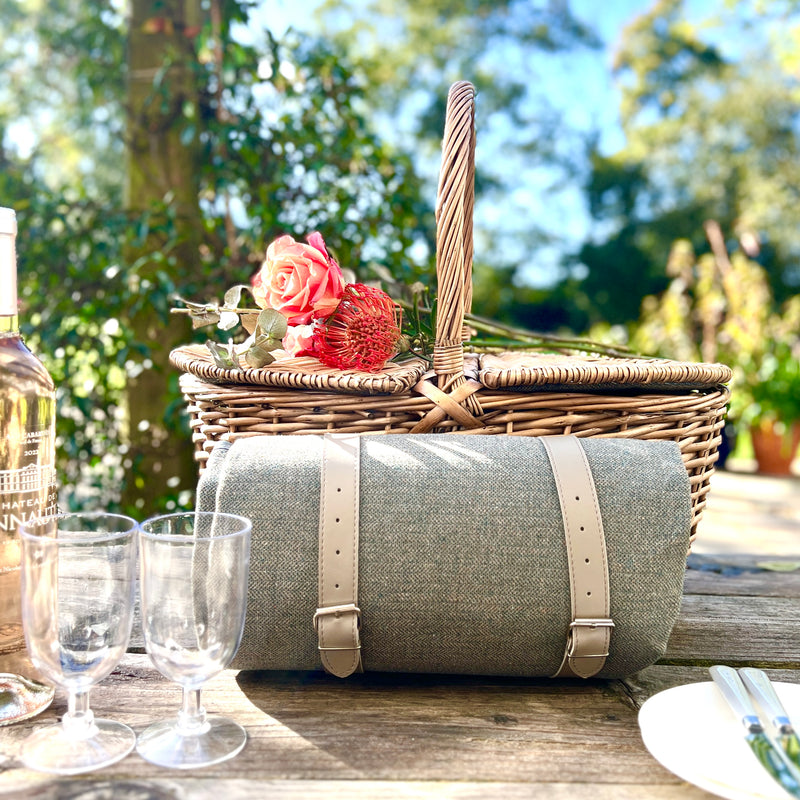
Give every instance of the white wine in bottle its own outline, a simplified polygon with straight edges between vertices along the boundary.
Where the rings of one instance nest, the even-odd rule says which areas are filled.
[[[21,610],[20,551],[19,526],[28,520],[56,510],[55,483],[55,425],[56,405],[54,384],[47,370],[25,345],[20,334],[18,315],[16,246],[17,218],[13,209],[0,208],[0,656],[16,654],[25,649]],[[47,692],[41,693],[35,684],[24,677],[3,673],[0,677],[0,724],[30,717],[48,704]],[[12,659],[11,663],[24,663],[24,659]]]

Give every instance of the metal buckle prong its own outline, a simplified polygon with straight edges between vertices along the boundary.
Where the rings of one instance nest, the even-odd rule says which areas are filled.
[[[597,628],[602,627],[614,628],[615,626],[613,621],[609,618],[577,618],[570,624],[570,628],[581,627]]]
[[[314,630],[319,633],[319,618],[323,616],[332,615],[338,618],[344,613],[355,613],[357,616],[357,623],[360,628],[361,620],[361,609],[352,603],[351,604],[323,607],[317,609],[313,617]],[[334,648],[325,648],[329,650]],[[353,649],[351,648],[343,648],[346,649]]]

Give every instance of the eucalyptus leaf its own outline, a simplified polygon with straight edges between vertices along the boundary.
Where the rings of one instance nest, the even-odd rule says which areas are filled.
[[[239,320],[244,328],[249,334],[253,334],[256,330],[258,326],[258,320],[259,312],[251,311],[240,313]]]
[[[253,338],[253,343],[247,350],[245,354],[245,359],[248,365],[255,368],[259,368],[272,363],[275,359],[273,352],[282,349],[282,341],[266,334],[256,334]]]
[[[282,347],[282,340],[267,334],[257,334],[255,338],[252,346],[272,350],[278,349]]]
[[[279,312],[273,309],[266,309],[261,311],[258,317],[257,328],[257,333],[262,334],[270,338],[280,340],[286,335],[288,328],[288,324],[285,316]]]
[[[269,349],[254,344],[245,354],[245,360],[248,366],[255,368],[261,368],[273,362],[276,358]]]
[[[240,369],[238,358],[235,352],[233,343],[231,341],[226,345],[221,345],[212,341],[207,341],[206,345],[211,353],[216,365],[223,369]]]
[[[230,330],[240,323],[239,315],[235,312],[228,311],[224,311],[220,314],[219,319],[218,328],[222,330]]]
[[[220,315],[214,311],[205,310],[203,311],[192,311],[190,314],[193,329],[195,329],[216,323],[220,320]]]
[[[225,292],[224,299],[224,305],[231,308],[236,308],[240,302],[243,291],[250,291],[250,289],[247,285],[239,284],[230,288]]]

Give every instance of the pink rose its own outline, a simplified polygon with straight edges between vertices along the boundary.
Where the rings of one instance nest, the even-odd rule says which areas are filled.
[[[283,339],[282,345],[284,350],[290,355],[294,357],[305,356],[315,356],[313,336],[316,325],[299,325],[295,326],[289,326],[288,330]]]
[[[259,271],[251,280],[256,303],[262,308],[270,308],[280,311],[291,325],[306,325],[314,318],[323,318],[329,316],[337,306],[344,290],[344,280],[340,267],[328,253],[321,235],[317,231],[308,236],[308,244],[300,243],[287,234],[271,242],[266,252],[266,258]]]

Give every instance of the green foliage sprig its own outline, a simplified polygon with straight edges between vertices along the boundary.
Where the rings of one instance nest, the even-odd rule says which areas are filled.
[[[205,342],[217,366],[224,369],[239,369],[241,356],[250,367],[259,368],[273,363],[288,328],[286,318],[274,309],[239,308],[243,292],[253,293],[249,286],[237,285],[226,291],[222,303],[199,303],[176,297],[185,307],[171,308],[171,313],[189,315],[194,329],[215,324],[220,331],[231,332],[239,323],[249,336],[237,346],[230,337],[226,345],[211,341]],[[465,322],[474,333],[467,346],[475,352],[514,350],[566,353],[587,353],[612,357],[631,357],[632,351],[624,346],[605,344],[588,339],[539,333],[515,326],[507,325],[470,313],[465,315]],[[432,362],[435,337],[436,302],[430,298],[430,290],[419,281],[405,288],[393,283],[395,291],[402,288],[402,298],[395,301],[404,311],[402,329],[403,338],[395,362],[416,356]]]
[[[221,303],[200,304],[179,297],[175,298],[184,304],[186,308],[172,308],[170,313],[185,313],[190,316],[193,329],[214,324],[222,331],[229,331],[240,325],[249,333],[248,338],[237,347],[231,338],[225,346],[211,340],[205,343],[218,367],[226,369],[240,369],[239,356],[243,355],[247,365],[254,368],[266,366],[276,360],[275,352],[281,349],[282,341],[288,330],[287,320],[280,312],[270,309],[239,308],[243,292],[253,293],[248,285],[238,284],[227,290]]]

